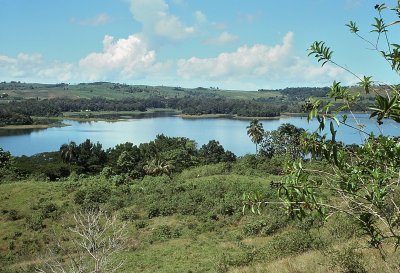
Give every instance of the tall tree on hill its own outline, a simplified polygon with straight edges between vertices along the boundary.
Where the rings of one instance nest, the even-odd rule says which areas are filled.
[[[68,163],[70,164],[76,160],[77,152],[77,146],[75,142],[72,141],[68,144],[63,144],[60,148],[60,152],[62,160],[66,163]]]
[[[263,125],[256,119],[255,119],[251,121],[249,126],[245,127],[247,128],[247,133],[253,143],[255,143],[256,147],[256,153],[258,153],[258,144],[263,140],[264,132]]]

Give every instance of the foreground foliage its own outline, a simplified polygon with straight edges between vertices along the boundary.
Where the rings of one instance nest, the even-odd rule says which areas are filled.
[[[310,152],[313,158],[324,159],[329,163],[330,168],[326,170],[318,170],[306,168],[300,161],[294,164],[289,175],[284,178],[280,193],[282,198],[290,214],[302,219],[311,214],[315,219],[319,217],[326,218],[335,213],[345,213],[357,220],[365,233],[369,236],[370,245],[381,250],[384,243],[393,244],[396,250],[400,245],[400,138],[381,135],[375,136],[363,130],[363,126],[356,120],[357,127],[347,124],[347,115],[342,115],[337,112],[331,112],[333,104],[323,105],[320,100],[309,100],[306,107],[309,111],[309,119],[317,118],[320,124],[318,132],[322,132],[326,125],[330,130],[330,136],[319,136],[317,132],[304,138],[303,145],[306,151]],[[371,118],[376,118],[378,126],[389,119],[400,123],[400,93],[399,86],[393,85],[386,85],[385,93],[379,92],[370,76],[359,76],[345,68],[360,81],[360,85],[366,93],[373,93],[375,97],[375,104],[370,108]],[[370,42],[359,34],[359,29],[354,21],[348,24],[350,31],[368,43],[389,63],[392,70],[399,74],[400,70],[399,45],[389,43],[389,30],[399,22],[388,23],[384,21],[382,14],[387,7],[383,4],[374,6],[379,16],[374,21],[372,32],[377,34],[377,42]],[[338,111],[348,111],[353,118],[352,112],[353,106],[359,103],[360,94],[351,92],[334,81],[329,96],[339,104]],[[336,141],[337,125],[350,126],[366,140],[361,147],[348,147]],[[333,52],[322,42],[315,42],[310,48],[310,55],[315,56],[322,65],[329,63],[343,67],[333,61]],[[400,1],[397,6],[392,10],[399,19]]]

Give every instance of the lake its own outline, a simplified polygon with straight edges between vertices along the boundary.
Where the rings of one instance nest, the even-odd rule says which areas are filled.
[[[136,144],[148,142],[154,139],[158,133],[173,137],[180,136],[195,140],[200,146],[213,139],[218,140],[224,147],[239,156],[255,152],[255,146],[248,137],[246,128],[250,121],[218,118],[204,119],[186,119],[176,116],[130,119],[114,122],[99,121],[93,122],[81,122],[64,119],[64,123],[71,126],[34,130],[0,130],[0,147],[16,156],[25,155],[32,155],[38,153],[58,150],[62,144],[73,141],[79,144],[88,138],[95,142],[100,142],[105,149],[127,141]],[[317,121],[308,123],[306,117],[290,117],[273,120],[261,120],[265,130],[274,130],[284,123],[290,123],[298,127],[310,130],[317,128]],[[337,138],[348,144],[362,142],[362,136],[353,130],[344,126],[340,126]],[[359,122],[366,125],[366,132],[372,131],[378,135],[380,130],[373,121],[364,114],[356,114]],[[381,129],[386,135],[400,135],[400,124],[387,120]]]

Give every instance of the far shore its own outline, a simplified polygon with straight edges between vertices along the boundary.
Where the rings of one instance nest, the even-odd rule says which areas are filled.
[[[56,127],[61,127],[70,126],[70,125],[62,123],[54,123],[50,124],[40,124],[22,125],[8,125],[0,127],[0,130],[16,130],[33,129],[46,129]]]
[[[98,121],[117,122],[124,121],[128,119],[133,119],[154,117],[167,116],[175,116],[184,119],[211,119],[215,118],[241,120],[252,120],[256,119],[261,120],[275,120],[293,117],[305,117],[305,113],[283,113],[279,116],[271,117],[261,117],[241,116],[229,114],[214,114],[194,115],[182,114],[181,111],[170,109],[151,109],[145,112],[135,111],[119,111],[81,112],[65,112],[62,117],[53,117],[52,119],[57,122],[52,122],[48,124],[15,125],[8,125],[0,127],[1,130],[48,129],[48,128],[69,126],[71,125],[61,122],[64,120],[69,120],[85,122],[94,122]],[[37,120],[48,119],[45,117],[32,117]]]
[[[262,120],[275,120],[293,117],[298,117],[305,116],[304,114],[300,113],[282,113],[281,115],[272,117],[260,117],[242,116],[227,114],[214,114],[194,115],[180,114],[175,116],[177,116],[186,119],[202,119],[221,118],[229,119],[246,120],[255,120],[253,119]]]

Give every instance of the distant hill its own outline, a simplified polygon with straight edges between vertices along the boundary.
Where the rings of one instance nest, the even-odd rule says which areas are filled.
[[[117,83],[105,82],[101,82],[70,84],[63,83],[53,84],[29,83],[13,82],[0,82],[0,93],[8,94],[8,100],[14,99],[29,99],[33,98],[38,99],[65,98],[69,98],[74,99],[83,98],[102,97],[110,99],[120,99],[130,97],[145,98],[160,95],[164,97],[181,97],[189,95],[202,94],[215,95],[237,99],[263,99],[273,97],[278,97],[287,96],[291,97],[296,96],[301,97],[310,96],[325,97],[330,88],[326,87],[319,88],[313,87],[301,87],[280,89],[274,90],[259,89],[258,91],[236,90],[226,90],[215,87],[209,87],[185,88],[178,86],[173,87],[165,86],[130,85]]]

